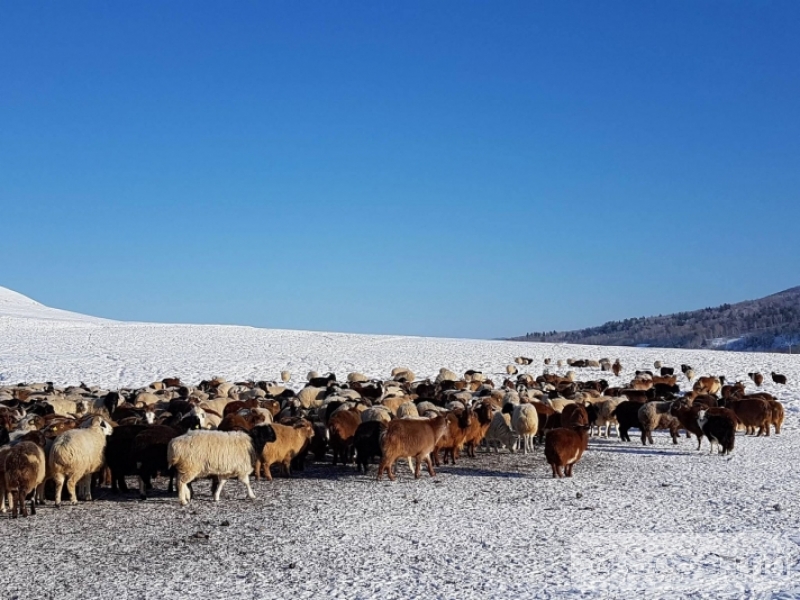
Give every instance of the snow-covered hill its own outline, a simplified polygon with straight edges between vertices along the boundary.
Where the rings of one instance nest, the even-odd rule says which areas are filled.
[[[787,406],[787,420],[782,435],[765,438],[738,436],[732,457],[709,456],[707,441],[698,454],[695,440],[682,439],[677,446],[659,432],[654,446],[643,447],[634,435],[632,443],[593,438],[572,480],[553,481],[540,449],[532,455],[484,455],[440,468],[436,478],[411,479],[406,467],[399,465],[400,482],[379,484],[350,468],[317,463],[296,477],[254,484],[258,500],[246,503],[236,482],[226,485],[220,505],[211,504],[207,485],[199,481],[190,509],[180,509],[176,500],[162,491],[143,504],[101,493],[99,501],[56,510],[46,507],[25,522],[0,521],[0,552],[4,557],[6,596],[79,598],[104,596],[162,598],[208,597],[209,590],[224,590],[227,598],[561,598],[629,597],[668,598],[796,598],[800,592],[800,479],[797,472],[800,363],[797,356],[647,348],[582,346],[275,330],[244,327],[111,322],[50,309],[12,292],[3,291],[0,306],[0,385],[25,381],[83,382],[111,387],[143,385],[173,374],[192,382],[218,374],[231,379],[275,379],[283,368],[292,371],[297,388],[308,370],[333,371],[343,377],[354,369],[373,377],[386,377],[393,366],[408,366],[421,377],[433,376],[442,365],[457,371],[480,369],[499,383],[515,355],[535,358],[527,372],[541,373],[544,358],[621,358],[623,378],[602,374],[616,386],[659,359],[672,366],[690,362],[699,374],[715,374],[746,382],[749,370],[785,372],[788,386],[764,385]],[[30,564],[55,564],[59,567],[30,577]],[[579,379],[600,377],[596,370],[581,370]]]
[[[72,312],[48,307],[24,295],[4,287],[0,287],[0,318],[19,318],[32,320],[53,321],[68,323],[112,323],[113,321]]]

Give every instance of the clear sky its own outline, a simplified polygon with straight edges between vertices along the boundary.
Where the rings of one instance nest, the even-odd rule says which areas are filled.
[[[607,320],[685,310],[754,298],[800,284],[800,2],[594,2],[322,2],[0,2],[0,283],[51,306],[123,320],[246,324],[267,327],[468,337],[496,337],[601,324]]]

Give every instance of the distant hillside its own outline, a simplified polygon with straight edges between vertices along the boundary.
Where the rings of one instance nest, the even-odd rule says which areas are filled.
[[[633,318],[609,322],[597,327],[565,332],[536,332],[510,339],[520,341],[580,343],[596,345],[647,346],[680,348],[713,348],[748,351],[786,351],[790,344],[800,344],[800,286],[759,299],[663,316]]]

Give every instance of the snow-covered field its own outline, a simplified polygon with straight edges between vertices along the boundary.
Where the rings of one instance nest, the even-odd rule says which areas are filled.
[[[289,368],[298,387],[308,369],[341,374],[355,370],[385,378],[393,366],[408,366],[420,377],[433,376],[443,365],[457,372],[473,367],[501,380],[505,367],[518,354],[536,358],[528,372],[540,374],[544,358],[621,358],[626,381],[636,368],[650,368],[656,358],[668,365],[692,364],[697,372],[746,381],[749,370],[786,373],[788,386],[763,385],[785,403],[788,418],[782,434],[768,438],[737,437],[735,453],[728,458],[695,451],[696,442],[683,439],[677,447],[662,433],[654,446],[593,439],[572,480],[553,480],[542,455],[482,455],[440,468],[438,477],[416,480],[399,464],[400,481],[378,483],[349,469],[316,464],[297,477],[254,484],[257,501],[246,501],[238,483],[228,483],[218,506],[210,502],[207,486],[197,486],[198,496],[187,509],[180,508],[175,498],[158,493],[147,502],[104,495],[94,502],[56,510],[49,505],[29,519],[0,519],[0,596],[10,598],[232,598],[634,598],[800,598],[800,491],[798,422],[800,407],[800,360],[789,355],[578,346],[287,331],[224,326],[168,325],[113,322],[56,311],[0,287],[0,384],[48,380],[60,384],[88,383],[106,386],[140,386],[173,374],[189,382],[211,377],[270,379]],[[597,371],[582,370],[580,378],[597,378]]]

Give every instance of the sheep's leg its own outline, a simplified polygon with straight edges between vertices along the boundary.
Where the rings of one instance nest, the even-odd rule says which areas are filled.
[[[76,486],[78,482],[76,480],[74,476],[69,476],[66,481],[67,488],[70,498],[70,503],[76,506],[77,502]]]
[[[146,500],[147,498],[146,489],[146,484],[143,476],[141,473],[138,477],[139,485],[140,499],[142,500]]]
[[[217,485],[213,495],[213,501],[218,502],[220,498],[221,491],[226,480],[220,477],[217,481]]]
[[[245,474],[240,476],[239,480],[245,485],[247,493],[247,498],[253,501],[256,497],[252,489],[249,479],[249,474]]]
[[[553,478],[557,478],[557,468],[555,463],[553,463],[551,464],[552,474]]]
[[[263,463],[262,466],[265,477],[269,482],[273,481],[273,478],[271,474],[271,464],[265,463]],[[255,472],[258,473],[258,470]],[[258,480],[258,476],[256,479]]]
[[[189,503],[190,497],[190,483],[186,477],[179,473],[177,479],[177,489],[179,502],[181,506],[185,506]]]
[[[382,457],[381,462],[380,460],[378,472],[376,479],[377,481],[381,481],[384,470],[386,468],[386,464],[385,457]]]
[[[388,464],[388,468],[387,471],[390,481],[395,481],[396,479],[394,460]]]
[[[31,507],[30,508],[31,515],[34,516],[36,515],[35,499],[36,493],[35,488],[34,490],[30,496]]]
[[[54,475],[55,491],[55,506],[58,508],[61,504],[62,495],[64,483],[64,475],[59,473],[59,474]]]
[[[421,456],[416,454],[415,459],[415,464],[414,475],[415,479],[419,479],[419,478],[421,474]]]
[[[409,468],[410,471],[414,471],[414,465],[412,461],[412,457],[408,455],[407,459]]]
[[[433,477],[435,476],[435,471],[434,473],[433,465],[431,460],[430,453],[423,458],[426,462],[428,470],[430,476]]]
[[[87,475],[80,479],[78,484],[80,488],[84,491],[85,499],[87,501],[92,501],[91,488],[92,475]],[[127,492],[127,486],[126,489]]]
[[[260,481],[260,477],[262,468],[262,464],[261,460],[256,460],[255,465],[255,479],[256,481]]]

